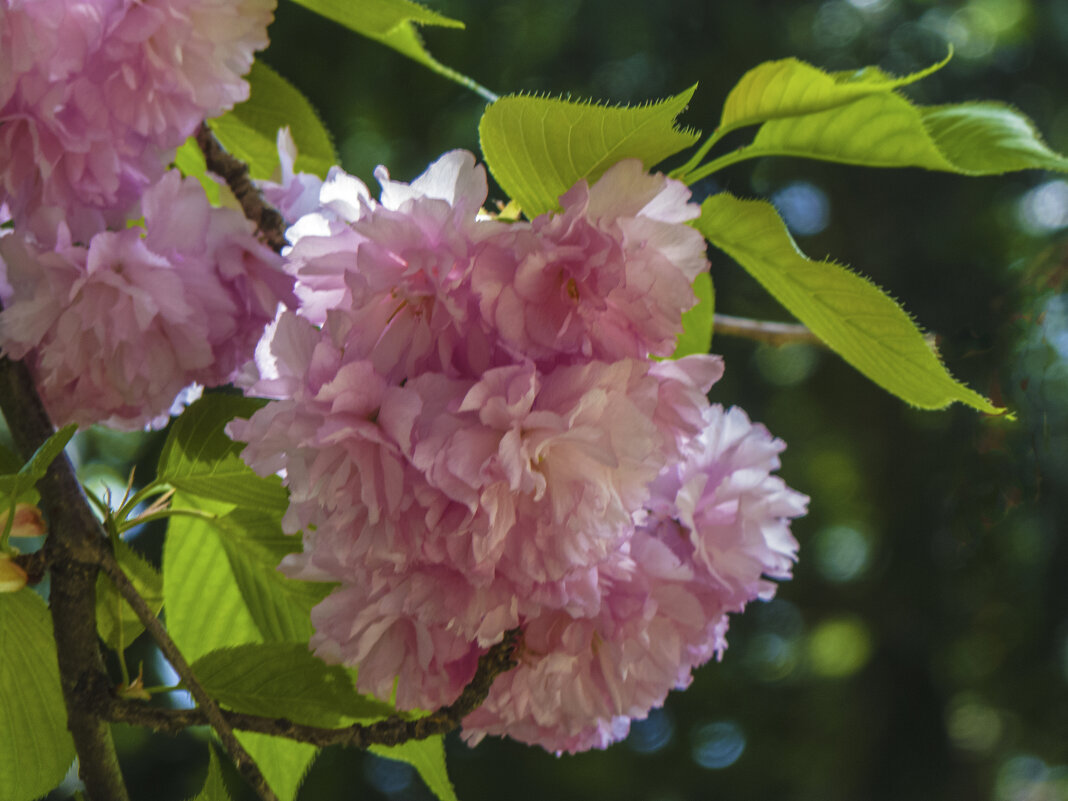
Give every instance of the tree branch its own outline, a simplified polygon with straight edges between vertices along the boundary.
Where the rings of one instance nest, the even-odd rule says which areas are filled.
[[[395,716],[369,724],[357,724],[343,729],[331,729],[300,724],[284,719],[277,719],[223,710],[221,714],[232,728],[278,736],[323,747],[337,744],[365,749],[372,745],[395,745],[414,739],[422,739],[451,731],[484,701],[496,677],[517,665],[516,649],[521,633],[518,628],[508,632],[503,640],[480,657],[476,674],[454,703],[421,718],[406,719]],[[203,725],[209,721],[203,709],[176,710],[152,707],[140,702],[116,698],[107,693],[98,697],[99,705],[96,712],[107,719],[140,725],[159,731],[178,733],[191,726]]]
[[[216,732],[237,768],[263,801],[279,801],[255,761],[237,739],[230,724],[223,715],[216,701],[207,692],[195,677],[187,661],[157,617],[122,570],[110,548],[104,548],[101,557],[101,569],[114,583],[120,594],[133,610],[200,707],[205,722],[209,723]]]
[[[108,723],[77,703],[85,692],[98,692],[109,685],[98,643],[95,616],[95,591],[99,552],[105,536],[90,508],[69,460],[61,453],[38,484],[41,508],[49,524],[43,557],[51,567],[50,604],[62,689],[71,733],[79,759],[79,773],[89,797],[97,801],[126,801],[128,797]],[[20,456],[27,461],[55,430],[26,365],[1,357],[0,362],[0,406]]]
[[[251,179],[248,166],[224,150],[206,123],[202,123],[196,134],[196,140],[205,157],[207,167],[210,171],[223,178],[241,205],[245,216],[256,225],[265,243],[279,253],[287,243],[284,236],[285,222],[280,213],[265,201]]]
[[[713,333],[750,339],[770,345],[777,346],[794,343],[801,343],[823,345],[822,341],[816,336],[805,325],[764,321],[726,315],[715,313],[714,319]]]

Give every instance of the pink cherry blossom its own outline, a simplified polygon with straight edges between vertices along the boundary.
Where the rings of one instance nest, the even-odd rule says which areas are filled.
[[[3,297],[5,309],[0,315],[0,347],[12,358],[28,358],[52,418],[58,424],[73,422],[84,425],[100,422],[126,430],[164,421],[177,395],[192,383],[211,386],[227,383],[250,355],[279,302],[293,302],[290,278],[281,270],[281,259],[255,239],[252,226],[238,211],[211,208],[198,183],[170,172],[144,195],[145,227],[96,234],[87,246],[73,244],[63,228],[56,246],[42,247],[28,234],[17,232],[0,240],[0,258],[10,293]]]

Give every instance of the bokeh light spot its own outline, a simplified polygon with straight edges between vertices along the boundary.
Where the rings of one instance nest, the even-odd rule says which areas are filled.
[[[1017,218],[1023,230],[1033,235],[1044,235],[1068,226],[1068,180],[1053,180],[1041,184],[1024,193],[1017,202]]]
[[[755,364],[762,376],[768,383],[778,386],[791,386],[801,383],[811,375],[819,361],[819,352],[815,347],[800,343],[794,343],[780,346],[761,345],[754,353]]]
[[[872,648],[872,638],[866,626],[858,618],[844,617],[825,621],[815,628],[808,640],[808,656],[811,669],[818,675],[830,678],[844,678],[857,672],[865,665],[870,657]]]
[[[806,181],[797,181],[787,185],[772,194],[771,201],[783,218],[791,232],[798,235],[806,236],[818,234],[828,227],[830,220],[830,202],[825,192],[817,186]]]
[[[977,697],[971,694],[965,693],[954,698],[949,707],[947,718],[947,730],[950,738],[957,747],[966,750],[979,752],[991,750],[999,742],[1003,729],[1001,716],[997,710],[984,703]]]
[[[644,754],[651,754],[662,750],[670,743],[674,735],[674,723],[670,715],[662,708],[651,709],[648,716],[643,720],[635,720],[631,725],[630,733],[626,741],[629,747],[636,752]]]
[[[708,769],[723,769],[735,763],[742,755],[746,746],[746,739],[741,728],[734,721],[718,721],[701,726],[694,732],[692,754],[694,761],[699,765]]]
[[[852,581],[862,576],[871,563],[871,544],[868,536],[853,526],[838,525],[823,529],[815,537],[811,547],[818,570],[829,581],[840,583]]]
[[[385,795],[395,795],[401,793],[411,785],[413,778],[413,768],[405,763],[368,754],[364,763],[364,771],[365,777],[370,784]]]

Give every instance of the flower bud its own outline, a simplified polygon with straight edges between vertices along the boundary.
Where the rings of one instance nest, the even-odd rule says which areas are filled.
[[[10,554],[0,553],[0,593],[11,593],[19,591],[27,584],[28,578],[26,573],[21,566],[14,562]]]
[[[27,503],[18,503],[16,508],[10,536],[25,538],[43,536],[48,532],[41,512],[35,505]],[[10,511],[6,509],[0,513],[0,532],[6,527]]]

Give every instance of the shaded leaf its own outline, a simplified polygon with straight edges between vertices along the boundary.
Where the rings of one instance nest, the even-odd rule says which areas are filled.
[[[209,743],[209,763],[207,775],[203,789],[192,801],[231,801],[229,793],[226,787],[221,768],[214,746]]]
[[[269,67],[257,60],[248,76],[252,90],[249,99],[222,116],[209,121],[209,126],[226,150],[247,164],[254,179],[262,180],[271,178],[278,166],[277,135],[280,128],[289,127],[298,151],[294,169],[324,177],[330,168],[339,161],[330,136],[311,104],[298,89]]]
[[[356,720],[378,719],[397,713],[390,705],[356,693],[351,673],[339,665],[328,665],[309,651],[305,643],[265,643],[245,645],[213,651],[201,657],[193,666],[194,673],[209,693],[225,706],[236,711],[272,717],[283,717],[303,724],[331,728]]]
[[[810,260],[800,252],[773,206],[763,201],[741,200],[723,192],[706,200],[696,226],[713,244],[723,250],[749,272],[773,296],[845,360],[877,384],[915,406],[935,410],[958,400],[987,413],[1003,412],[985,398],[953,379],[906,312],[874,283],[832,262]]]
[[[379,756],[404,762],[413,766],[423,779],[427,786],[440,801],[458,801],[454,788],[448,776],[446,767],[443,737],[439,735],[422,740],[412,740],[397,746],[386,746],[372,745],[369,750]]]
[[[694,290],[698,300],[695,306],[683,313],[682,318],[683,330],[678,340],[677,347],[671,358],[676,359],[695,354],[706,354],[710,352],[713,333],[714,309],[714,291],[712,279],[708,271],[698,274],[694,282]]]
[[[144,627],[130,606],[122,598],[114,584],[105,574],[98,573],[96,588],[96,617],[98,633],[110,649],[120,653],[134,641],[143,631]],[[155,567],[143,558],[122,539],[114,542],[114,550],[117,561],[138,592],[156,615],[163,607],[163,577]]]
[[[62,781],[75,756],[73,743],[66,727],[66,710],[61,689],[51,620],[45,602],[29,588],[17,592],[0,594],[0,698],[0,795],[0,801],[31,801],[44,795]]]
[[[268,511],[284,512],[288,504],[288,494],[277,477],[261,478],[245,465],[239,455],[244,446],[229,439],[224,432],[225,424],[235,417],[248,417],[263,405],[263,401],[232,395],[207,395],[189,406],[173,424],[160,456],[157,472],[159,480],[168,483],[187,494]]]
[[[498,182],[530,218],[558,207],[558,198],[581,178],[594,183],[613,163],[630,158],[640,159],[647,168],[694,144],[698,132],[676,127],[676,118],[686,107],[697,85],[681,93],[658,102],[636,107],[607,106],[552,98],[512,95],[497,100],[486,109],[479,124],[481,145],[486,162]]]

